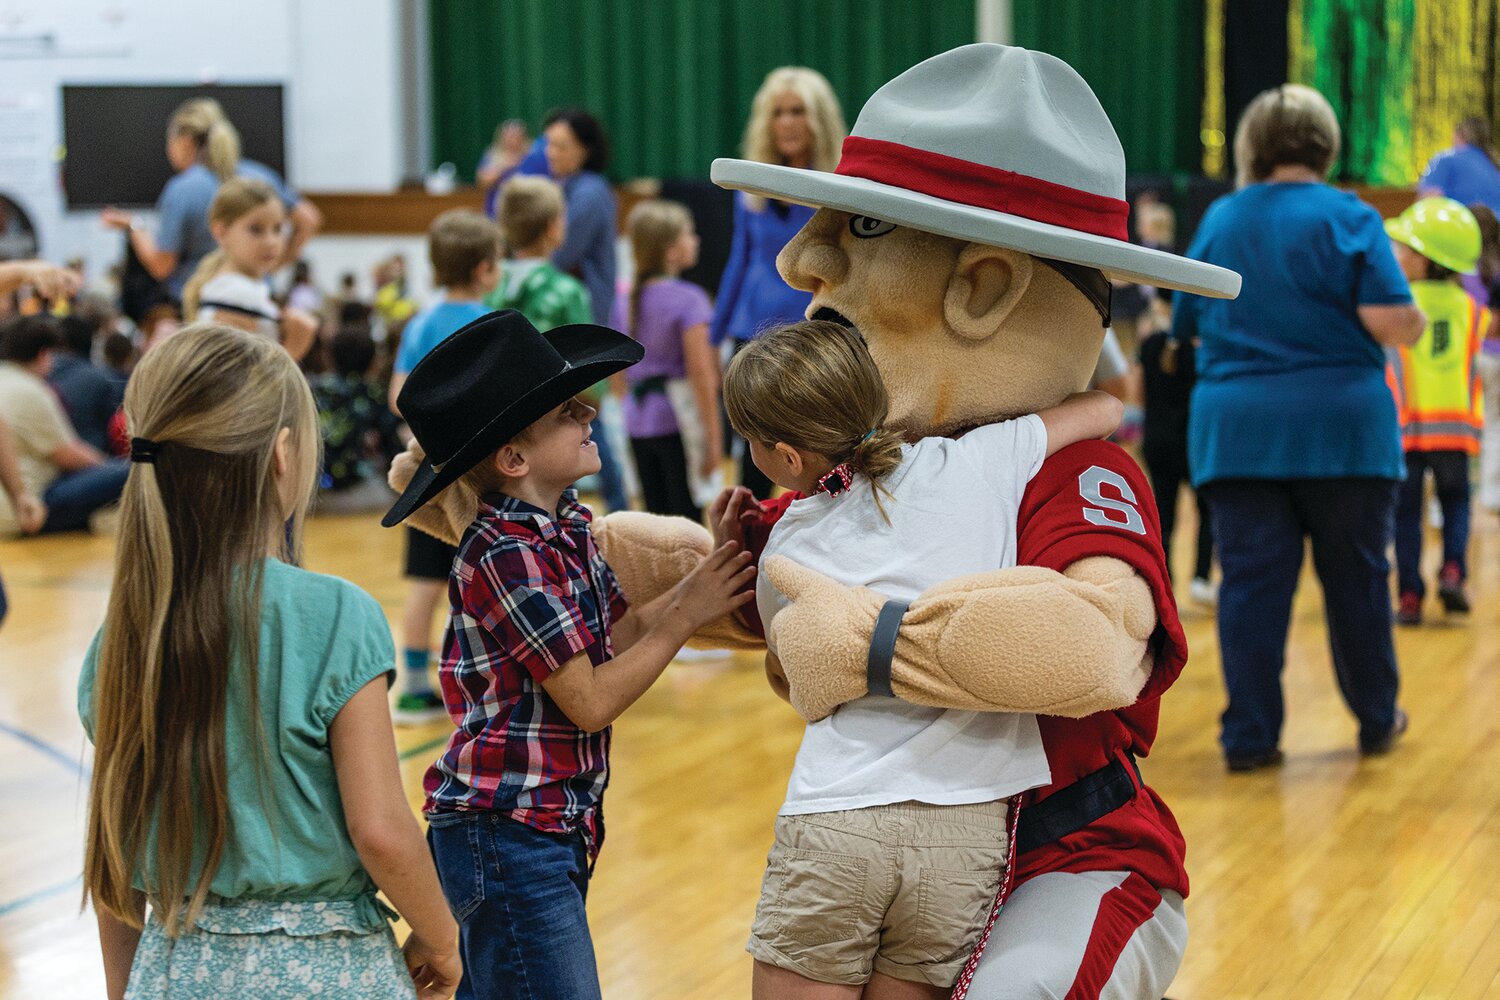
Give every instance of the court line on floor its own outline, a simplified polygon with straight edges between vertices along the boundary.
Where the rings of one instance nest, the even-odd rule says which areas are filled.
[[[90,777],[90,771],[77,759],[39,737],[0,721],[0,732],[28,745],[39,752],[66,767],[85,780]]]
[[[404,761],[437,748],[447,743],[450,737],[444,735],[424,742],[399,753],[399,760]]]
[[[35,903],[40,902],[81,886],[81,874],[70,879],[65,882],[42,888],[8,903],[0,904],[0,919]]]

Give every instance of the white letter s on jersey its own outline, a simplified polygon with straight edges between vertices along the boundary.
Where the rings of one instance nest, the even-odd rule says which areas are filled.
[[[1147,535],[1147,529],[1136,505],[1137,499],[1127,480],[1117,473],[1097,466],[1092,466],[1079,475],[1079,486],[1082,499],[1095,506],[1084,506],[1083,518],[1093,525],[1114,527],[1142,535]],[[1122,498],[1118,500],[1102,496],[1100,487],[1105,484],[1110,485]],[[1111,516],[1111,511],[1124,517]]]

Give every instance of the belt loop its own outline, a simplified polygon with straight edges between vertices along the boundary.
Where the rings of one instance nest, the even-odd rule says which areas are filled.
[[[867,660],[867,686],[869,694],[894,698],[891,682],[892,663],[902,618],[909,607],[909,603],[891,600],[883,605],[878,615],[872,634]]]

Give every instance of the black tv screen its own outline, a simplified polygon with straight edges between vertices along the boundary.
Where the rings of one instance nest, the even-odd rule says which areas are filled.
[[[242,156],[261,162],[285,176],[283,88],[280,84],[246,85],[64,85],[62,89],[64,142],[63,183],[68,209],[94,209],[109,205],[140,207],[153,205],[172,172],[165,153],[166,129],[172,112],[184,101],[194,97],[210,97],[218,101],[241,136]]]

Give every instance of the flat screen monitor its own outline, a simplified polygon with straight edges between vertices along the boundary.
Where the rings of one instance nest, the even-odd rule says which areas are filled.
[[[172,172],[165,153],[166,126],[173,112],[183,102],[194,97],[210,97],[218,101],[241,137],[242,156],[261,162],[285,176],[283,88],[280,84],[194,85],[89,85],[63,85],[63,132],[64,136],[63,185],[68,209],[95,209],[108,205],[143,207],[153,205]]]

